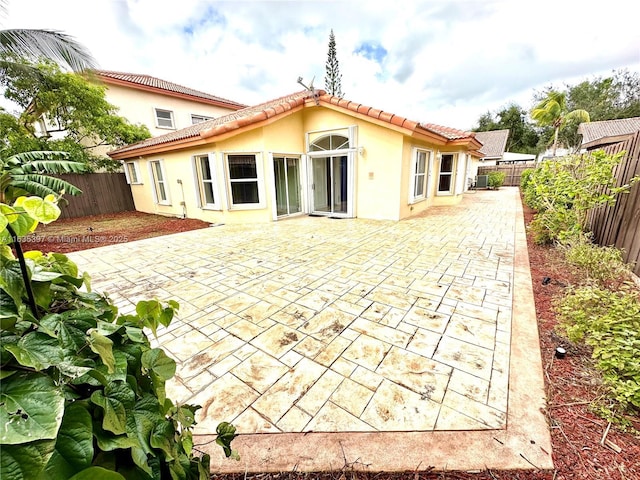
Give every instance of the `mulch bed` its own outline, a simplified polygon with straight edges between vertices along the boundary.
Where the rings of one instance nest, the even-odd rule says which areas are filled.
[[[529,236],[528,245],[534,296],[538,321],[548,403],[547,414],[551,431],[555,472],[534,471],[433,472],[429,471],[394,473],[355,472],[351,465],[332,472],[308,473],[295,472],[250,474],[215,474],[210,478],[218,480],[349,480],[357,479],[404,480],[438,479],[483,480],[562,480],[585,479],[640,480],[640,437],[611,427],[606,438],[621,449],[620,454],[600,444],[608,423],[591,412],[590,404],[604,395],[598,373],[593,369],[589,349],[570,344],[555,331],[556,322],[552,302],[575,280],[570,269],[566,268],[558,252],[549,247],[536,245]],[[55,251],[62,253],[207,227],[207,223],[196,220],[161,217],[135,212],[125,212],[121,214],[104,215],[79,219],[60,220],[49,226],[42,226],[24,243],[27,250]],[[557,346],[566,346],[567,354],[564,359],[555,359],[554,354]],[[526,224],[532,220],[533,212],[524,205]],[[635,427],[640,430],[640,422],[636,417]]]

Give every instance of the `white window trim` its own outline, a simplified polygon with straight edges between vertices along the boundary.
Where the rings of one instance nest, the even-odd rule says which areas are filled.
[[[126,180],[127,184],[134,185],[139,185],[143,184],[140,171],[139,166],[137,161],[126,161],[123,166]],[[130,174],[128,166],[132,165],[136,177],[135,181],[132,180]]]
[[[168,180],[167,179],[166,171],[164,167],[164,160],[160,159],[161,160],[153,160],[148,162],[150,178],[152,183],[152,190],[153,198],[155,203],[161,205],[171,205],[171,198]],[[166,199],[164,200],[160,199],[158,193],[156,189],[156,182],[155,173],[153,167],[153,163],[159,163],[162,177],[162,182],[165,187]]]
[[[206,115],[196,114],[191,114],[191,119],[192,125],[196,125],[194,124],[205,122],[203,121],[213,120],[215,117],[210,116]],[[199,122],[194,123],[194,117],[200,118],[203,119]]]
[[[432,168],[432,164],[434,152],[429,149],[414,147],[412,150],[412,155],[409,179],[408,205],[415,204],[424,201],[428,198],[430,191],[429,187]],[[415,196],[415,184],[416,168],[418,160],[418,155],[420,151],[426,153],[423,191],[422,195]]]
[[[263,155],[259,152],[243,152],[227,151],[229,152],[222,152],[225,172],[225,180],[228,208],[230,211],[247,210],[256,210],[266,208],[266,195],[265,188]],[[256,165],[258,193],[258,203],[250,204],[234,204],[231,186],[232,181],[230,177],[230,171],[228,161],[228,157],[231,155],[252,155],[255,157]]]
[[[192,156],[192,168],[195,187],[196,202],[198,207],[204,210],[222,210],[221,196],[219,191],[218,182],[218,173],[215,153],[206,153]],[[206,203],[203,188],[203,184],[204,182],[200,176],[199,160],[207,155],[212,178],[210,181],[213,191],[214,203]]]
[[[467,158],[467,154],[463,152],[459,152],[457,156],[457,166],[456,179],[455,194],[458,195],[464,193],[465,189],[466,172]]]
[[[437,195],[442,196],[453,195],[455,187],[456,178],[457,162],[457,153],[447,152],[440,155],[438,170],[438,175],[436,183],[436,189]],[[451,179],[450,183],[449,190],[439,190],[440,180],[442,173],[441,169],[442,167],[442,160],[445,155],[451,155],[453,158],[452,164],[452,168],[451,172],[448,172],[444,175],[450,175]]]
[[[174,112],[172,110],[161,108],[156,108],[158,107],[154,108],[154,116],[156,128],[163,129],[171,130],[175,130],[176,129],[175,124]],[[170,114],[171,122],[172,126],[167,126],[159,125],[158,118],[158,111],[167,112]]]

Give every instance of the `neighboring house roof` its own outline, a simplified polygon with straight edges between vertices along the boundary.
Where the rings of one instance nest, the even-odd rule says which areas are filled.
[[[246,105],[203,92],[171,82],[148,75],[101,70],[94,70],[93,73],[103,82],[109,84],[125,86],[136,89],[148,91],[214,105],[231,109],[241,109],[246,107]]]
[[[578,132],[583,135],[581,148],[586,148],[613,143],[625,140],[628,136],[640,130],[640,117],[634,117],[632,118],[582,123],[579,125]]]
[[[501,130],[488,131],[480,132],[476,132],[476,137],[483,145],[480,151],[482,158],[501,158],[504,154],[509,133],[509,129],[505,129]]]
[[[210,142],[212,138],[230,134],[235,134],[237,130],[256,127],[263,122],[269,122],[280,116],[290,114],[303,108],[307,105],[312,106],[319,105],[340,110],[348,110],[357,116],[362,116],[371,121],[384,123],[387,127],[404,129],[407,133],[425,137],[437,144],[446,145],[468,144],[472,154],[481,156],[476,150],[481,146],[472,133],[433,124],[422,124],[400,116],[327,94],[320,89],[313,92],[305,90],[254,106],[245,108],[218,118],[199,123],[177,131],[144,140],[109,152],[113,158],[122,159],[144,154],[180,148]]]

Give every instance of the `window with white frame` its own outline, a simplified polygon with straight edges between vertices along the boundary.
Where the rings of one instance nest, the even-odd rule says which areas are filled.
[[[125,162],[124,167],[126,180],[128,184],[142,184],[141,177],[139,171],[137,161],[128,161],[130,162]]]
[[[153,181],[153,187],[154,201],[159,204],[169,205],[170,203],[169,192],[164,169],[164,165],[162,161],[158,160],[149,162],[151,173],[151,177]]]
[[[230,207],[238,209],[249,208],[264,207],[263,202],[264,195],[263,190],[261,169],[259,167],[256,154],[227,154],[225,158],[228,176]]]
[[[215,172],[215,163],[208,153],[203,155],[197,155],[193,157],[193,166],[196,178],[198,207],[208,209],[219,209],[220,205]]]
[[[440,162],[440,166],[438,182],[438,194],[448,194],[452,193],[453,183],[453,176],[455,160],[455,154],[442,154]]]
[[[415,203],[426,198],[427,194],[427,187],[429,166],[431,155],[431,151],[419,149],[415,149],[413,157],[410,182],[409,203]]]
[[[193,125],[209,120],[211,120],[215,117],[201,115],[193,114],[191,114],[191,120]]]
[[[173,113],[171,110],[167,110],[155,108],[156,126],[160,128],[174,129],[174,122]]]

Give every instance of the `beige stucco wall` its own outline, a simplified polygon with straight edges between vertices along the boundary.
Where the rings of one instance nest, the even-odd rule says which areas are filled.
[[[208,116],[216,118],[235,111],[234,110],[180,98],[110,84],[107,85],[106,100],[120,108],[118,114],[126,118],[133,124],[141,123],[147,126],[152,136],[165,134],[173,130],[187,127],[192,125],[191,114]],[[175,129],[157,128],[154,108],[173,111]]]
[[[137,160],[143,185],[131,185],[137,210],[144,212],[177,216],[182,216],[186,210],[187,217],[201,219],[210,223],[227,223],[268,222],[273,220],[274,179],[271,155],[290,155],[302,157],[301,169],[306,171],[305,156],[305,133],[313,131],[332,131],[357,126],[357,150],[351,153],[354,159],[355,206],[354,215],[361,218],[397,220],[421,213],[430,206],[455,203],[461,200],[461,195],[436,196],[439,163],[437,159],[438,146],[406,136],[397,131],[323,107],[301,110],[267,125],[215,143]],[[227,174],[225,170],[224,153],[256,153],[263,182],[262,205],[257,208],[229,210]],[[198,207],[196,181],[192,165],[192,156],[214,153],[218,196],[223,198],[220,211]],[[432,150],[434,158],[429,187],[430,197],[413,205],[409,205],[409,193],[414,147]],[[163,160],[167,185],[172,205],[158,205],[153,200],[149,161]],[[308,197],[306,178],[301,178],[303,198]]]

